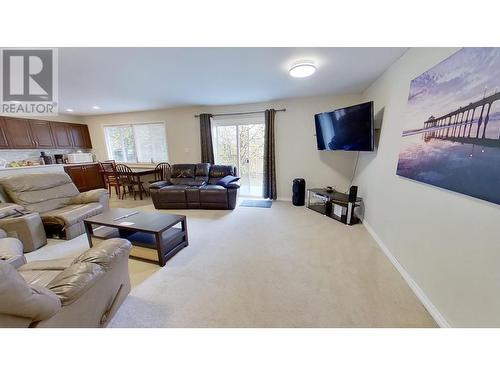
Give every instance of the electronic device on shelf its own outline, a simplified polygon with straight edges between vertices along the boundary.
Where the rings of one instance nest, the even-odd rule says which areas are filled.
[[[334,191],[334,188],[330,186],[327,186],[326,189],[327,192],[330,193]]]

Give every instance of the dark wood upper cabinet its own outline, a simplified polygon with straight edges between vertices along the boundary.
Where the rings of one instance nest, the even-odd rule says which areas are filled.
[[[12,147],[9,144],[5,129],[5,125],[4,120],[1,116],[0,119],[0,149],[7,149]]]
[[[52,148],[56,147],[55,141],[54,141],[52,133],[50,124],[48,121],[38,120],[29,120],[31,131],[32,138],[35,143],[35,148]]]
[[[6,133],[9,140],[10,148],[36,148],[35,143],[31,136],[31,131],[30,124],[28,119],[4,117],[4,121]]]
[[[92,146],[91,139],[88,127],[88,125],[82,125],[81,124],[83,133],[85,145],[84,148],[88,149],[92,149]]]
[[[72,136],[73,146],[77,148],[86,148],[87,143],[85,133],[84,126],[86,129],[86,125],[76,124],[69,124],[69,126],[70,132]]]
[[[84,124],[70,124],[71,126],[73,139],[73,143],[74,147],[87,149],[91,149],[92,145],[88,128],[88,126]]]
[[[66,123],[55,122],[51,122],[51,126],[52,132],[55,142],[56,147],[63,148],[72,148],[73,146],[72,138],[70,130],[70,125]]]
[[[62,122],[51,121],[22,118],[4,117],[0,117],[0,149],[52,149],[56,148],[65,149],[77,148],[82,149],[91,149],[92,145],[89,132],[87,125]]]

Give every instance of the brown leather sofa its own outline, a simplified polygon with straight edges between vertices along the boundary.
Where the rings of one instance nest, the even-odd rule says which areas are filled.
[[[225,187],[218,185],[217,182],[224,177],[237,175],[236,167],[227,165],[213,165],[206,163],[201,163],[197,164],[175,164],[171,166],[171,172],[166,181],[157,182],[150,185],[150,191],[154,206],[158,209],[177,209],[190,208],[213,209],[234,209],[236,205],[238,190],[240,186],[238,182],[232,182]]]
[[[101,213],[109,208],[109,193],[104,189],[98,189],[80,193],[71,179],[66,173],[32,173],[34,174],[14,175],[0,180],[0,184],[4,191],[6,200],[22,206],[29,211],[39,213],[48,237],[54,236],[67,239],[71,239],[85,233],[83,221],[84,219]]]
[[[121,239],[106,240],[75,258],[67,258],[28,262],[23,254],[21,242],[14,238],[0,238],[0,327],[79,327],[94,328],[106,326],[130,291],[130,283],[128,269],[128,261],[131,245],[127,240]],[[0,230],[0,237],[4,237],[6,233]]]

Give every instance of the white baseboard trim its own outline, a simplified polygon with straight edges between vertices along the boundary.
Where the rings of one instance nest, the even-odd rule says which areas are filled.
[[[375,240],[383,252],[395,267],[412,290],[436,322],[441,328],[451,328],[451,326],[441,313],[432,302],[416,282],[390,251],[377,234],[368,222],[364,219],[362,222],[363,224],[370,234]]]

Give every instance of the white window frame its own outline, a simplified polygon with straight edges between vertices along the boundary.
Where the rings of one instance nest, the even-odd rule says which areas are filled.
[[[108,159],[112,159],[112,154],[108,140],[106,132],[106,128],[115,127],[137,126],[144,125],[158,124],[162,124],[164,128],[165,134],[166,152],[167,150],[166,161],[169,162],[170,160],[170,149],[168,143],[167,126],[165,121],[149,121],[147,122],[136,122],[113,124],[105,124],[102,126],[103,128],[104,137],[106,145],[106,149]],[[128,165],[148,165],[148,166],[152,165],[151,162],[136,162],[122,162]],[[134,146],[137,158],[137,146],[135,136],[134,137]]]

